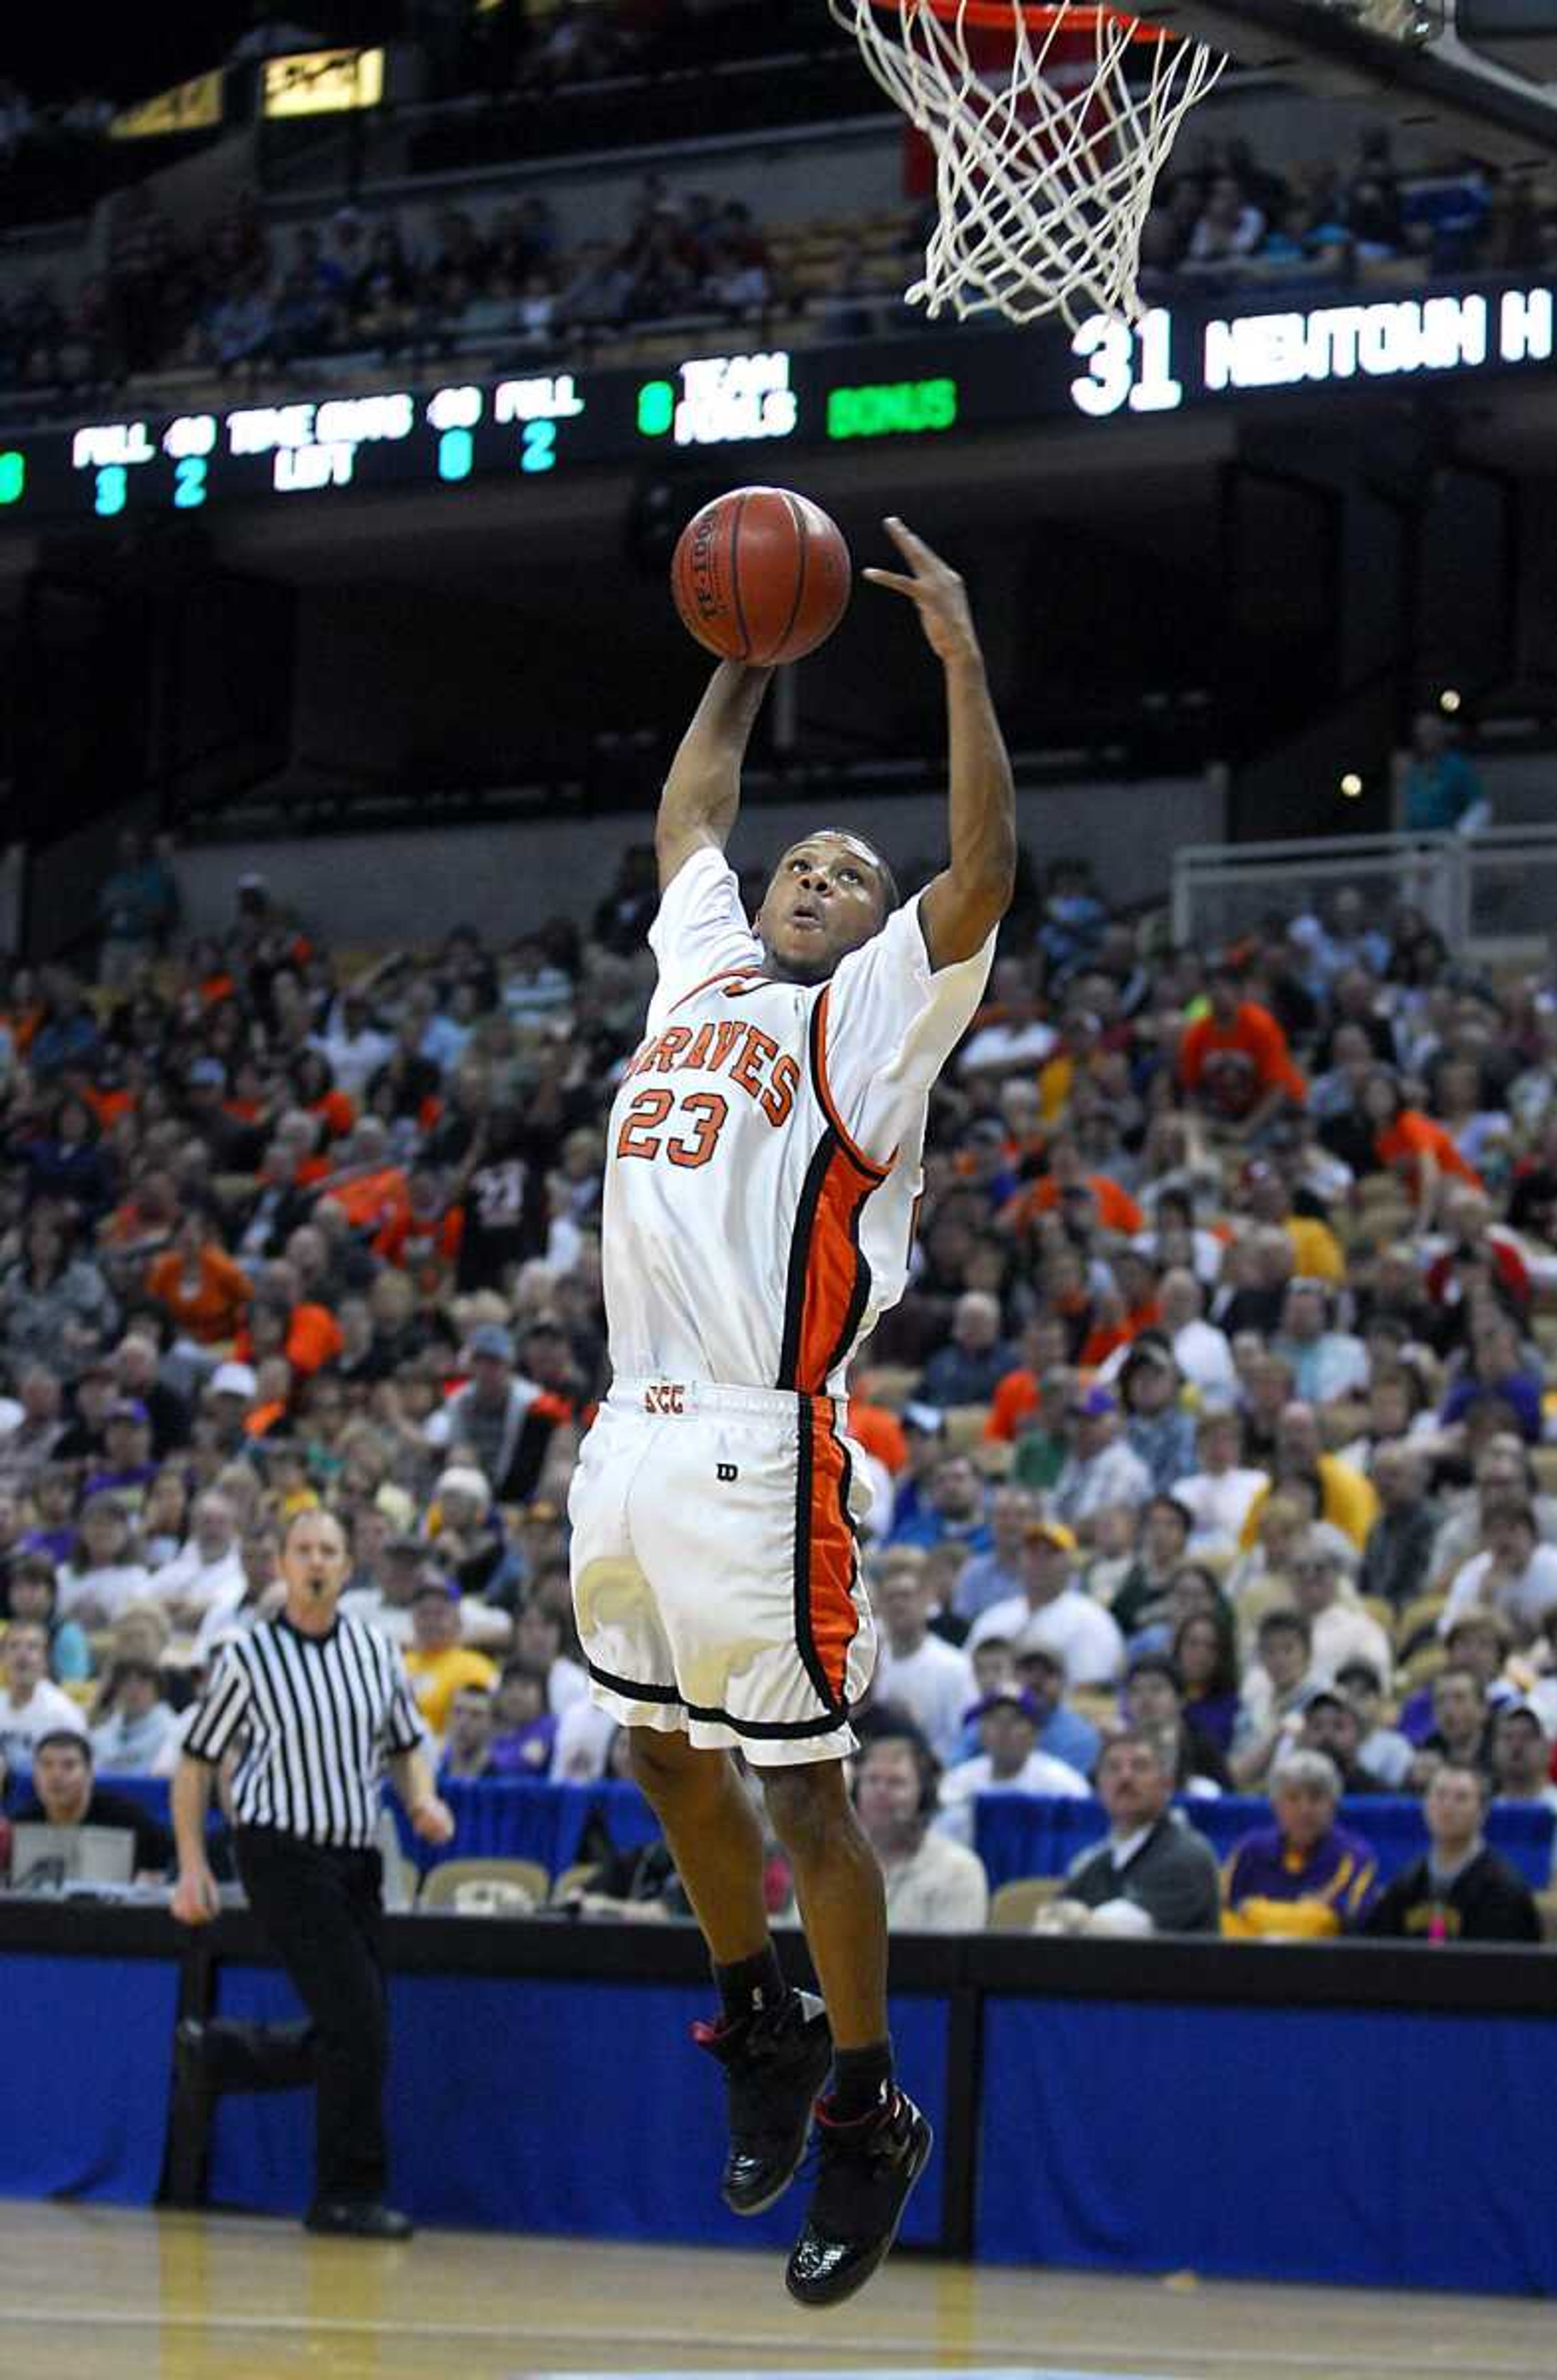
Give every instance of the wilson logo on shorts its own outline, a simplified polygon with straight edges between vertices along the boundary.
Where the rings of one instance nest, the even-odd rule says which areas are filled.
[[[685,1388],[679,1383],[657,1382],[646,1387],[643,1399],[644,1410],[651,1415],[683,1415],[685,1411]]]

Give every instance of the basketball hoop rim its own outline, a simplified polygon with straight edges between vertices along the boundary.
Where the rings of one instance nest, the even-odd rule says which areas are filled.
[[[983,29],[1008,30],[1019,15],[1032,31],[1047,34],[1062,23],[1079,31],[1095,32],[1104,20],[1128,28],[1130,41],[1150,43],[1165,42],[1178,38],[1167,28],[1133,16],[1128,10],[1105,6],[1085,5],[1085,0],[1058,0],[1058,5],[1040,5],[1039,0],[870,0],[870,5],[882,13],[909,18],[922,6],[943,22],[961,22]]]

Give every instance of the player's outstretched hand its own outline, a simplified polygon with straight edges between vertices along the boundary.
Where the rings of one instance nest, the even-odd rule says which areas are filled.
[[[870,582],[904,595],[917,605],[922,628],[931,646],[944,665],[964,658],[979,658],[979,648],[962,577],[896,516],[887,516],[883,525],[909,569],[906,573],[867,567],[861,575]]]

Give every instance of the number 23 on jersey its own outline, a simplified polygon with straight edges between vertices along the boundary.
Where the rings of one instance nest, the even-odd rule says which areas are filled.
[[[709,1091],[691,1091],[679,1097],[663,1086],[641,1089],[633,1099],[620,1130],[615,1149],[616,1158],[655,1159],[663,1151],[672,1163],[684,1168],[699,1168],[711,1160],[728,1114],[728,1102],[722,1095]],[[678,1128],[669,1135],[663,1129],[675,1111]],[[690,1128],[683,1133],[684,1121]]]

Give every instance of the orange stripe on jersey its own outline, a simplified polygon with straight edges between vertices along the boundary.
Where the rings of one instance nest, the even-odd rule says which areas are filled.
[[[873,1174],[878,1181],[884,1180],[895,1162],[895,1153],[883,1163],[860,1149],[842,1122],[833,1101],[826,1068],[826,1030],[831,988],[828,984],[813,1007],[810,1024],[809,1045],[812,1075],[820,1102],[838,1140],[862,1171]]]
[[[835,1431],[833,1402],[827,1397],[806,1398],[801,1402],[796,1563],[796,1622],[797,1645],[810,1679],[826,1706],[845,1710],[848,1654],[860,1622],[852,1594],[857,1562],[854,1530],[847,1508],[850,1460]]]
[[[721,970],[694,986],[673,1005],[670,1013],[674,1014],[681,1007],[714,984],[737,979],[757,978],[760,971],[750,968],[733,968]]]
[[[870,1271],[858,1245],[859,1219],[863,1205],[883,1178],[875,1171],[864,1172],[829,1129],[819,1142],[800,1194],[791,1253],[777,1386],[810,1394],[824,1390],[832,1372],[850,1344],[868,1301]]]

